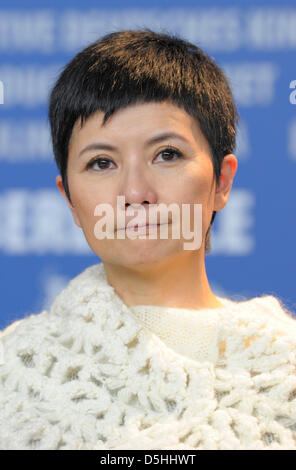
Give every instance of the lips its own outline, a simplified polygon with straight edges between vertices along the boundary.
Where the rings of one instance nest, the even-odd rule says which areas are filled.
[[[161,225],[159,224],[150,224],[140,225],[137,224],[132,226],[127,226],[126,225],[125,230],[137,230],[142,228],[155,227]]]
[[[122,230],[131,230],[136,231],[141,229],[150,228],[162,225],[164,224],[156,223],[158,224],[134,224],[136,225],[122,227],[117,229],[117,231]]]

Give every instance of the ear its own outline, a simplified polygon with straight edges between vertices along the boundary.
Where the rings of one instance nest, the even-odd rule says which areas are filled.
[[[62,195],[66,201],[67,204],[71,211],[75,222],[78,227],[81,227],[81,224],[77,213],[76,210],[69,200],[66,194],[62,180],[62,178],[60,174],[59,173],[56,177],[56,183],[57,187]]]
[[[227,203],[228,199],[232,186],[233,180],[237,170],[238,162],[236,156],[233,154],[227,154],[222,161],[220,178],[219,179],[219,184],[217,185],[214,202],[214,209],[212,210],[218,211],[224,208]]]

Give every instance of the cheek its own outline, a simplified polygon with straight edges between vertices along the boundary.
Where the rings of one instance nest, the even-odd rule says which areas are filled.
[[[76,212],[83,227],[84,231],[92,232],[97,218],[94,215],[95,208],[100,201],[99,197],[91,192],[86,185],[79,184],[76,180],[76,182],[72,181],[72,191],[70,188],[71,199]]]
[[[81,216],[88,216],[91,214],[93,214],[95,206],[100,202],[100,191],[98,191],[98,187],[93,188],[93,184],[89,184],[89,181],[82,175],[77,175],[73,174],[69,179],[69,185],[71,197],[73,204],[77,210],[81,211]]]
[[[195,172],[191,170],[189,177],[181,178],[180,179],[175,191],[175,198],[176,202],[185,203],[195,203],[208,204],[209,200],[211,196],[211,180],[209,171],[207,172],[206,170],[202,171],[195,170]]]
[[[182,208],[182,204],[190,204],[190,229],[194,231],[194,224],[197,219],[199,212],[194,210],[194,204],[202,204],[202,227],[203,237],[204,237],[212,216],[213,198],[214,194],[210,172],[205,172],[197,174],[194,178],[192,176],[184,181],[184,179],[175,194],[176,198],[175,201],[180,204],[180,209]]]
[[[73,194],[72,200],[82,228],[86,238],[89,244],[95,252],[97,246],[107,246],[105,245],[111,242],[105,239],[101,240],[97,239],[95,235],[96,229],[96,224],[102,220],[105,224],[107,220],[107,226],[111,227],[116,224],[116,209],[114,203],[106,198],[106,191],[98,191],[96,187],[94,191],[88,186],[87,190],[85,189],[85,185],[76,185]],[[101,206],[101,213],[98,206],[101,204],[108,204],[107,209]],[[103,228],[104,232],[106,229],[104,226]],[[96,207],[98,211],[95,211]]]
[[[92,215],[94,214],[94,210],[96,205],[95,201],[87,194],[83,193],[79,193],[78,196],[74,195],[72,199],[74,205],[76,209],[79,213],[82,218],[87,219]]]

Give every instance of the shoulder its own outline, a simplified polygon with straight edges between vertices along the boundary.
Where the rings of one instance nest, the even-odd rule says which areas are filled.
[[[0,344],[2,348],[4,343],[9,343],[9,338],[14,337],[16,338],[25,334],[35,331],[37,325],[41,325],[43,323],[44,319],[48,317],[48,311],[46,310],[40,311],[42,312],[27,315],[26,317],[16,320],[10,324],[0,331]]]
[[[50,312],[56,315],[65,317],[69,315],[74,316],[76,314],[80,315],[82,310],[85,310],[85,304],[94,302],[94,301],[103,303],[104,301],[109,300],[114,291],[114,289],[107,281],[103,263],[99,263],[88,267],[72,279],[69,282],[59,295],[57,295],[51,306]]]
[[[261,295],[263,296],[237,301],[230,299],[219,299],[224,303],[223,318],[223,329],[231,335],[237,334],[239,336],[253,333],[259,335],[269,338],[279,337],[280,335],[289,336],[292,340],[296,341],[296,314],[289,310],[285,304],[280,299],[270,295]]]
[[[280,367],[285,363],[296,363],[296,319],[291,311],[289,311],[279,299],[271,295],[264,295],[266,296],[257,297],[239,302],[234,301],[230,301],[226,310],[221,327],[219,348],[223,359],[230,366],[241,366],[259,371],[260,368],[265,371]]]
[[[29,364],[31,376],[40,372],[42,376],[48,365],[54,362],[65,363],[66,359],[71,363],[78,353],[92,354],[92,350],[101,349],[103,344],[112,350],[113,355],[119,354],[123,355],[125,348],[125,344],[134,339],[140,327],[131,316],[127,314],[127,308],[114,293],[114,289],[106,281],[105,274],[101,263],[87,268],[77,276],[69,281],[65,288],[56,296],[49,310],[44,310],[39,313],[30,315],[13,323],[0,332],[0,352],[4,359],[0,368],[0,375],[11,375],[11,368],[14,367],[14,376],[18,376],[17,371],[24,370]],[[35,368],[33,373],[33,362]]]
[[[291,332],[295,334],[296,322],[296,314],[289,310],[282,300],[272,295],[263,295],[260,297],[256,297],[249,300],[245,307],[248,313],[249,312],[251,316],[264,320],[268,320],[269,324],[276,326],[288,331],[289,331],[291,327]]]
[[[249,315],[251,319],[268,319],[271,321],[277,321],[284,325],[291,325],[292,327],[296,325],[296,312],[294,313],[287,307],[281,299],[271,295],[263,295],[249,299],[240,297],[240,300],[218,297],[227,309],[232,312],[236,312],[236,317],[240,314],[245,316]]]
[[[24,320],[22,319],[20,319],[15,321],[6,327],[2,330],[0,330],[0,339],[6,335],[9,334],[14,331],[17,326]]]
[[[48,317],[49,313],[53,316],[59,313],[66,313],[67,311],[72,313],[72,309],[76,304],[87,303],[88,300],[100,291],[101,293],[105,291],[106,287],[114,289],[105,282],[106,278],[102,263],[100,263],[88,267],[69,281],[62,291],[55,297],[49,310],[44,310],[38,313],[32,313],[23,318],[17,320],[7,326],[2,330],[0,330],[0,339],[17,331],[20,332],[23,328],[30,327],[31,324],[37,325]],[[21,329],[17,328],[20,326],[24,327]]]
[[[88,305],[92,298],[96,297],[96,294],[101,293],[98,297],[97,308],[101,300],[103,293],[106,293],[106,284],[104,280],[104,272],[101,263],[89,267],[70,280],[63,290],[56,296],[49,310],[44,310],[38,313],[33,313],[15,321],[4,328],[0,333],[0,352],[2,357],[5,350],[5,358],[6,362],[14,356],[20,355],[22,350],[34,349],[35,353],[49,342],[54,342],[56,338],[66,335],[89,313]]]

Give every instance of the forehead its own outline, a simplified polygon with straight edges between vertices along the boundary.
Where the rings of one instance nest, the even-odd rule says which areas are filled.
[[[206,150],[210,151],[208,143],[204,136],[196,119],[190,115],[183,109],[171,102],[159,102],[139,103],[128,105],[127,107],[116,110],[103,126],[104,111],[98,111],[89,116],[81,127],[81,119],[79,118],[75,123],[71,136],[69,149],[74,147],[77,149],[99,137],[118,141],[118,143],[123,145],[132,139],[133,143],[142,142],[148,138],[161,133],[175,132],[184,136],[191,145],[197,144]]]

